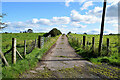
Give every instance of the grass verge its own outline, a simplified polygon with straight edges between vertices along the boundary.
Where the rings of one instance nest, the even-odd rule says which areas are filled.
[[[45,43],[43,48],[42,49],[36,48],[30,53],[31,54],[26,55],[26,58],[17,62],[17,63],[10,66],[11,67],[6,67],[6,66],[2,68],[2,78],[18,78],[19,76],[20,75],[24,72],[33,68],[37,65],[38,60],[41,59],[45,52],[46,52],[50,49],[53,44],[55,44],[55,43],[57,40],[59,36],[51,38],[48,42]]]

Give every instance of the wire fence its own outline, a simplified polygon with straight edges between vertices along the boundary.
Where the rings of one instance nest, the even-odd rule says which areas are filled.
[[[87,50],[93,50],[93,52],[99,53],[98,48],[99,50],[99,45],[98,47],[99,42],[97,40],[97,43],[95,38],[97,37],[86,37],[88,36],[77,37],[70,35],[68,35],[68,37],[72,44],[73,45],[77,47],[80,47]],[[110,39],[108,38],[107,37],[105,41],[103,45],[102,43],[102,49],[100,55],[107,56],[107,55],[111,55],[112,52],[112,54],[119,53],[120,53],[120,47],[117,43],[114,45],[112,44],[116,42],[110,42]]]
[[[43,47],[45,42],[49,41],[49,40],[51,36],[50,34],[48,37],[38,36],[38,39],[33,40],[29,40],[29,42],[26,41],[28,40],[24,40],[24,44],[20,44],[22,45],[18,44],[18,46],[16,41],[17,39],[16,38],[12,38],[12,48],[4,53],[2,53],[1,49],[0,51],[0,55],[2,58],[2,63],[5,65],[9,66],[9,64],[6,58],[5,59],[5,55],[9,54],[9,57],[13,57],[9,60],[11,60],[12,64],[16,64],[16,61],[22,59],[24,59],[26,55],[31,53],[34,49],[34,48],[39,47],[37,48],[42,48]]]

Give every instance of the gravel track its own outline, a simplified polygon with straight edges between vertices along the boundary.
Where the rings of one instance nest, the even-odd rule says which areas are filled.
[[[49,50],[49,51],[44,57],[38,64],[35,68],[31,70],[26,72],[19,77],[21,78],[99,78],[99,76],[90,72],[87,66],[93,66],[93,64],[92,63],[88,61],[83,59],[81,56],[77,55],[74,49],[69,45],[67,37],[64,35],[65,36],[60,36],[57,41],[55,46],[53,46],[55,47]]]

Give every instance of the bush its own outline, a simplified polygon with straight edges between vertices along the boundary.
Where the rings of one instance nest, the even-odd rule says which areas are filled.
[[[61,31],[55,28],[54,28],[50,31],[48,31],[50,32],[45,34],[42,36],[47,37],[49,35],[51,35],[51,37],[54,37],[58,35],[62,34]]]

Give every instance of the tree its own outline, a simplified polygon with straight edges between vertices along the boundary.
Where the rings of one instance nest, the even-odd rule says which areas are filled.
[[[68,35],[72,33],[70,32],[68,32]]]
[[[52,37],[54,37],[60,34],[62,34],[61,31],[56,28],[54,28],[48,33],[51,34]]]
[[[86,35],[87,35],[87,33],[83,33]]]
[[[109,35],[113,35],[111,32]]]
[[[33,30],[32,29],[28,29],[27,32],[29,33],[33,33]]]
[[[48,31],[50,32],[45,34],[42,36],[47,37],[49,35],[51,35],[51,37],[54,37],[60,34],[62,34],[61,31],[55,28],[54,28],[50,31]]]
[[[1,16],[0,14],[0,29],[2,29],[8,26],[7,25],[7,24],[3,22],[2,21],[3,16],[7,15],[6,14],[2,14]]]

